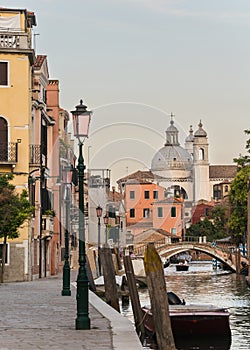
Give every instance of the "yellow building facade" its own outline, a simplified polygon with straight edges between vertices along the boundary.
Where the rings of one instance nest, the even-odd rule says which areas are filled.
[[[34,14],[25,10],[18,10],[1,8],[0,11],[0,116],[0,173],[13,173],[14,177],[13,183],[16,187],[17,191],[21,192],[24,187],[28,190],[29,156],[30,128],[29,130],[32,106],[32,69],[35,58],[35,54],[32,48],[32,37],[31,33],[32,27],[36,25],[36,19]],[[14,240],[8,241],[7,250],[7,256],[5,272],[5,280],[26,280],[30,278],[29,246],[29,229],[27,224],[20,229],[20,237]]]

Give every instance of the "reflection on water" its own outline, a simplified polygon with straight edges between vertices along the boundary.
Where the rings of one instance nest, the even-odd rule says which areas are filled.
[[[224,338],[221,344],[221,339],[212,342],[211,338],[209,341],[192,343],[188,344],[187,340],[181,344],[177,343],[178,349],[188,350],[186,349],[209,350],[207,349],[221,350],[250,350],[250,289],[247,287],[244,276],[239,276],[235,274],[222,273],[221,271],[214,271],[211,263],[198,263],[192,262],[188,272],[176,272],[174,264],[164,270],[167,284],[167,290],[174,292],[182,299],[185,299],[186,303],[212,304],[219,307],[228,308],[230,312],[230,326],[232,334],[232,340],[231,344]],[[149,305],[150,303],[147,289],[140,289],[139,293],[141,305]],[[122,307],[122,313],[126,316],[133,322],[133,317],[131,304]],[[150,349],[146,345],[144,349]]]

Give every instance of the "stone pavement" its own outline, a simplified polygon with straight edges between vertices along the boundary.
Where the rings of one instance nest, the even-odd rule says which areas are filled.
[[[91,330],[75,330],[76,306],[76,293],[75,282],[71,286],[71,296],[61,296],[62,282],[62,276],[55,276],[28,282],[8,283],[0,284],[0,299],[1,303],[0,318],[0,350],[34,350],[38,349],[47,350],[107,350],[111,349],[126,350],[135,350],[143,349],[132,324],[128,319],[117,312],[100,299],[92,292],[89,293],[89,314],[91,322]]]

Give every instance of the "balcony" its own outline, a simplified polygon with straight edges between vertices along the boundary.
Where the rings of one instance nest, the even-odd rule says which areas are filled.
[[[31,40],[30,36],[26,33],[22,32],[8,32],[1,30],[0,33],[0,51],[3,53],[23,53],[28,55],[31,66],[35,61],[35,54],[33,49],[32,48]]]
[[[39,166],[41,163],[41,146],[39,145],[30,145],[29,161],[30,165],[32,165]]]
[[[42,215],[42,237],[51,237],[53,235],[54,229],[54,217],[51,215]]]
[[[29,37],[27,33],[17,32],[12,32],[0,31],[0,47],[1,49],[14,50],[31,50],[31,42]]]
[[[0,164],[8,165],[9,164],[16,164],[18,161],[18,143],[16,142],[10,142],[8,143],[0,143]]]

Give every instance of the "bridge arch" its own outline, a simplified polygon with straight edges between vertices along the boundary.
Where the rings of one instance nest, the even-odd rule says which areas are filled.
[[[157,250],[160,256],[168,259],[177,254],[187,251],[192,250],[199,251],[205,253],[213,258],[214,258],[226,265],[231,271],[236,272],[237,268],[236,264],[237,258],[236,252],[232,252],[231,250],[223,248],[217,246],[215,247],[210,243],[191,243],[181,242],[179,243],[174,243],[158,247]],[[240,257],[240,262],[244,262],[248,263],[247,259],[241,256]]]

